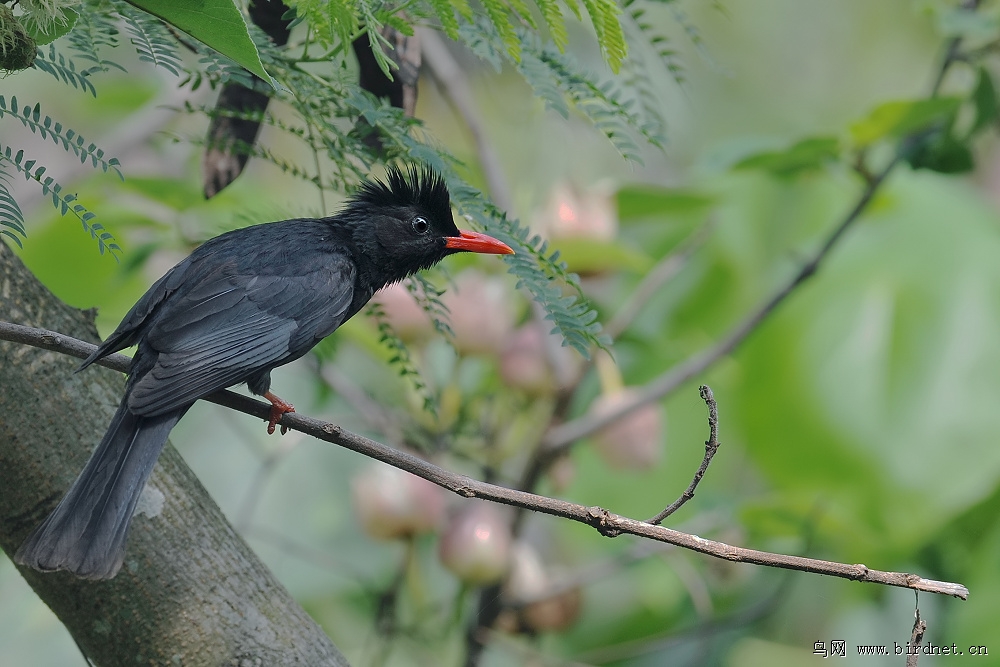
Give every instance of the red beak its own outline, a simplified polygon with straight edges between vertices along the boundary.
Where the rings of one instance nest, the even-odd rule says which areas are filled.
[[[446,248],[463,251],[492,254],[514,254],[513,250],[501,241],[487,235],[470,231],[460,230],[460,237],[446,237]]]

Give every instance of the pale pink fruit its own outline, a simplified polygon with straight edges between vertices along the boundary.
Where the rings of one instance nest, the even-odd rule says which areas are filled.
[[[402,283],[396,283],[379,291],[374,298],[382,307],[388,321],[397,335],[405,341],[421,340],[429,336],[433,330],[433,325],[429,316],[417,302]]]
[[[597,450],[606,463],[614,468],[642,470],[656,466],[661,461],[665,435],[665,414],[659,402],[654,401],[646,404],[607,425],[594,434],[593,441]],[[635,396],[635,389],[625,388],[619,391],[602,395],[595,400],[590,410],[596,415],[607,414],[617,407]]]
[[[444,511],[444,499],[442,490],[432,483],[399,469],[379,463],[366,468],[352,480],[352,500],[361,525],[370,536],[381,539],[399,539],[435,530],[442,522]]]
[[[475,354],[497,354],[502,350],[514,326],[512,294],[505,280],[473,270],[468,270],[455,277],[455,285],[447,290],[442,299],[450,311],[450,319],[456,348],[461,352]]]
[[[509,523],[497,509],[482,502],[473,502],[464,507],[450,519],[441,538],[439,546],[439,557],[443,565],[464,583],[475,586],[488,585],[500,580],[509,569],[511,554],[511,536]]]
[[[532,322],[516,330],[508,339],[500,357],[500,373],[505,383],[510,387],[536,394],[545,393],[554,389],[554,382],[544,348],[544,335],[538,326]]]
[[[548,202],[538,218],[538,225],[551,239],[568,238],[580,238],[601,241],[611,241],[617,236],[618,226],[617,212],[614,198],[608,187],[599,185],[584,190],[563,182],[556,185],[550,194]]]
[[[514,546],[511,572],[504,586],[503,594],[508,603],[518,606],[521,625],[535,632],[552,632],[564,630],[571,625],[579,615],[581,604],[581,595],[578,585],[558,590],[554,595],[546,596],[558,583],[547,570],[536,550],[526,543],[520,542]]]

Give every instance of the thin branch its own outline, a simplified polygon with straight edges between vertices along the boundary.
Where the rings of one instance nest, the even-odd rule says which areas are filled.
[[[587,563],[569,572],[562,573],[554,577],[550,584],[542,590],[530,594],[513,597],[505,594],[501,601],[504,608],[518,610],[533,604],[561,596],[575,589],[590,585],[608,578],[636,563],[641,562],[654,556],[663,555],[677,548],[673,545],[647,541],[636,541],[628,548],[604,559]],[[721,522],[715,517],[703,514],[696,521],[685,526],[684,531],[697,530],[701,532],[714,529]]]
[[[672,252],[659,261],[643,278],[635,289],[604,327],[605,333],[614,340],[629,327],[645,305],[659,290],[662,286],[675,277],[686,265],[695,252],[703,246],[710,236],[714,226],[710,220],[699,227]]]
[[[737,547],[618,515],[596,506],[587,506],[490,484],[448,471],[412,455],[343,429],[337,425],[294,413],[286,413],[280,420],[281,425],[351,450],[414,474],[466,498],[477,498],[547,514],[589,525],[606,537],[630,534],[677,546],[725,560],[800,571],[948,595],[967,600],[969,590],[961,584],[928,580],[913,574],[873,570],[862,564],[852,565]],[[0,321],[0,339],[26,344],[82,358],[88,356],[97,346],[58,333]],[[271,407],[268,403],[227,390],[207,396],[206,400],[264,420],[269,418]],[[99,360],[98,364],[125,372],[132,361],[124,355],[114,354]]]
[[[424,62],[439,85],[446,99],[465,124],[472,136],[491,199],[503,210],[510,211],[513,203],[509,185],[506,179],[498,156],[488,138],[467,79],[464,72],[449,51],[447,46],[436,31],[428,29],[418,29],[420,33],[422,54]]]
[[[927,623],[921,617],[918,605],[915,609],[915,620],[911,632],[911,637],[907,647],[906,667],[917,667],[919,658],[919,649],[927,629]],[[918,597],[916,591],[914,596]]]
[[[675,512],[695,495],[695,490],[703,477],[720,445],[718,441],[718,415],[717,404],[711,389],[706,385],[702,385],[699,390],[702,398],[706,403],[709,409],[709,420],[710,435],[709,440],[705,442],[705,455],[689,486],[680,497],[655,516],[647,521],[651,524],[658,525],[666,518]]]
[[[575,442],[647,404],[660,399],[704,371],[718,360],[730,353],[752,333],[797,287],[814,274],[832,249],[867,207],[880,186],[903,157],[900,152],[882,171],[875,175],[853,207],[827,238],[816,253],[799,270],[792,279],[733,328],[730,333],[712,347],[674,366],[636,391],[630,399],[619,404],[612,410],[598,414],[590,413],[553,428],[544,438],[545,449],[554,454],[564,453]]]

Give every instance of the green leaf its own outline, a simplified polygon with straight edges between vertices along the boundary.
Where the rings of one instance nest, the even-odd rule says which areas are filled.
[[[813,137],[799,141],[783,151],[763,151],[746,157],[735,164],[733,168],[738,170],[759,169],[781,176],[789,176],[821,167],[826,162],[837,159],[840,153],[840,141],[834,137]]]
[[[428,3],[433,7],[435,14],[440,22],[442,29],[450,39],[457,40],[459,36],[459,23],[455,15],[456,9],[454,5],[448,0],[428,0]]]
[[[699,214],[705,213],[715,202],[715,197],[702,192],[687,189],[665,188],[658,188],[646,186],[628,186],[620,189],[617,194],[619,220],[625,222],[657,216]]]
[[[892,101],[880,105],[867,116],[851,125],[850,130],[851,137],[857,148],[864,148],[884,138],[899,138],[943,121],[954,115],[961,103],[961,99],[954,97],[939,97],[914,101]]]
[[[979,71],[979,78],[971,99],[975,107],[976,115],[973,125],[969,132],[970,136],[984,129],[996,121],[998,114],[998,102],[995,88],[988,71],[981,67]]]
[[[158,17],[233,60],[274,87],[276,83],[264,69],[258,51],[250,36],[243,15],[232,0],[127,0],[129,4]]]
[[[566,264],[568,270],[575,273],[586,274],[597,273],[614,270],[621,270],[632,273],[643,274],[651,268],[654,263],[651,257],[645,253],[620,243],[581,238],[566,238],[553,243],[559,248],[560,257]]]
[[[556,0],[536,0],[536,4],[541,12],[544,20],[548,27],[553,42],[560,52],[564,52],[569,40],[561,9]]]
[[[582,0],[589,14],[606,61],[613,72],[617,74],[628,51],[622,27],[618,17],[621,10],[613,0]]]
[[[47,44],[70,32],[76,23],[79,16],[78,12],[70,8],[57,9],[61,16],[45,16],[43,20],[39,20],[36,12],[28,13],[20,17],[20,21],[25,30],[38,46]]]
[[[499,0],[483,0],[483,6],[489,19],[492,23],[506,47],[507,52],[515,63],[520,62],[520,43],[513,23],[509,18],[509,14],[506,5]]]
[[[950,133],[943,132],[922,143],[906,159],[914,169],[925,169],[947,174],[962,173],[970,171],[974,168],[974,159],[968,144],[959,140]]]

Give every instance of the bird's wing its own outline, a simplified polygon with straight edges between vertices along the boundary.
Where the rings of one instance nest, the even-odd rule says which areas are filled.
[[[352,302],[355,265],[345,256],[326,254],[322,263],[314,263],[313,269],[290,275],[254,275],[253,271],[238,271],[236,262],[223,264],[202,275],[196,284],[175,298],[164,301],[143,341],[156,356],[155,365],[132,385],[129,407],[136,414],[153,416],[187,405],[204,396],[298,357],[341,324]]]

